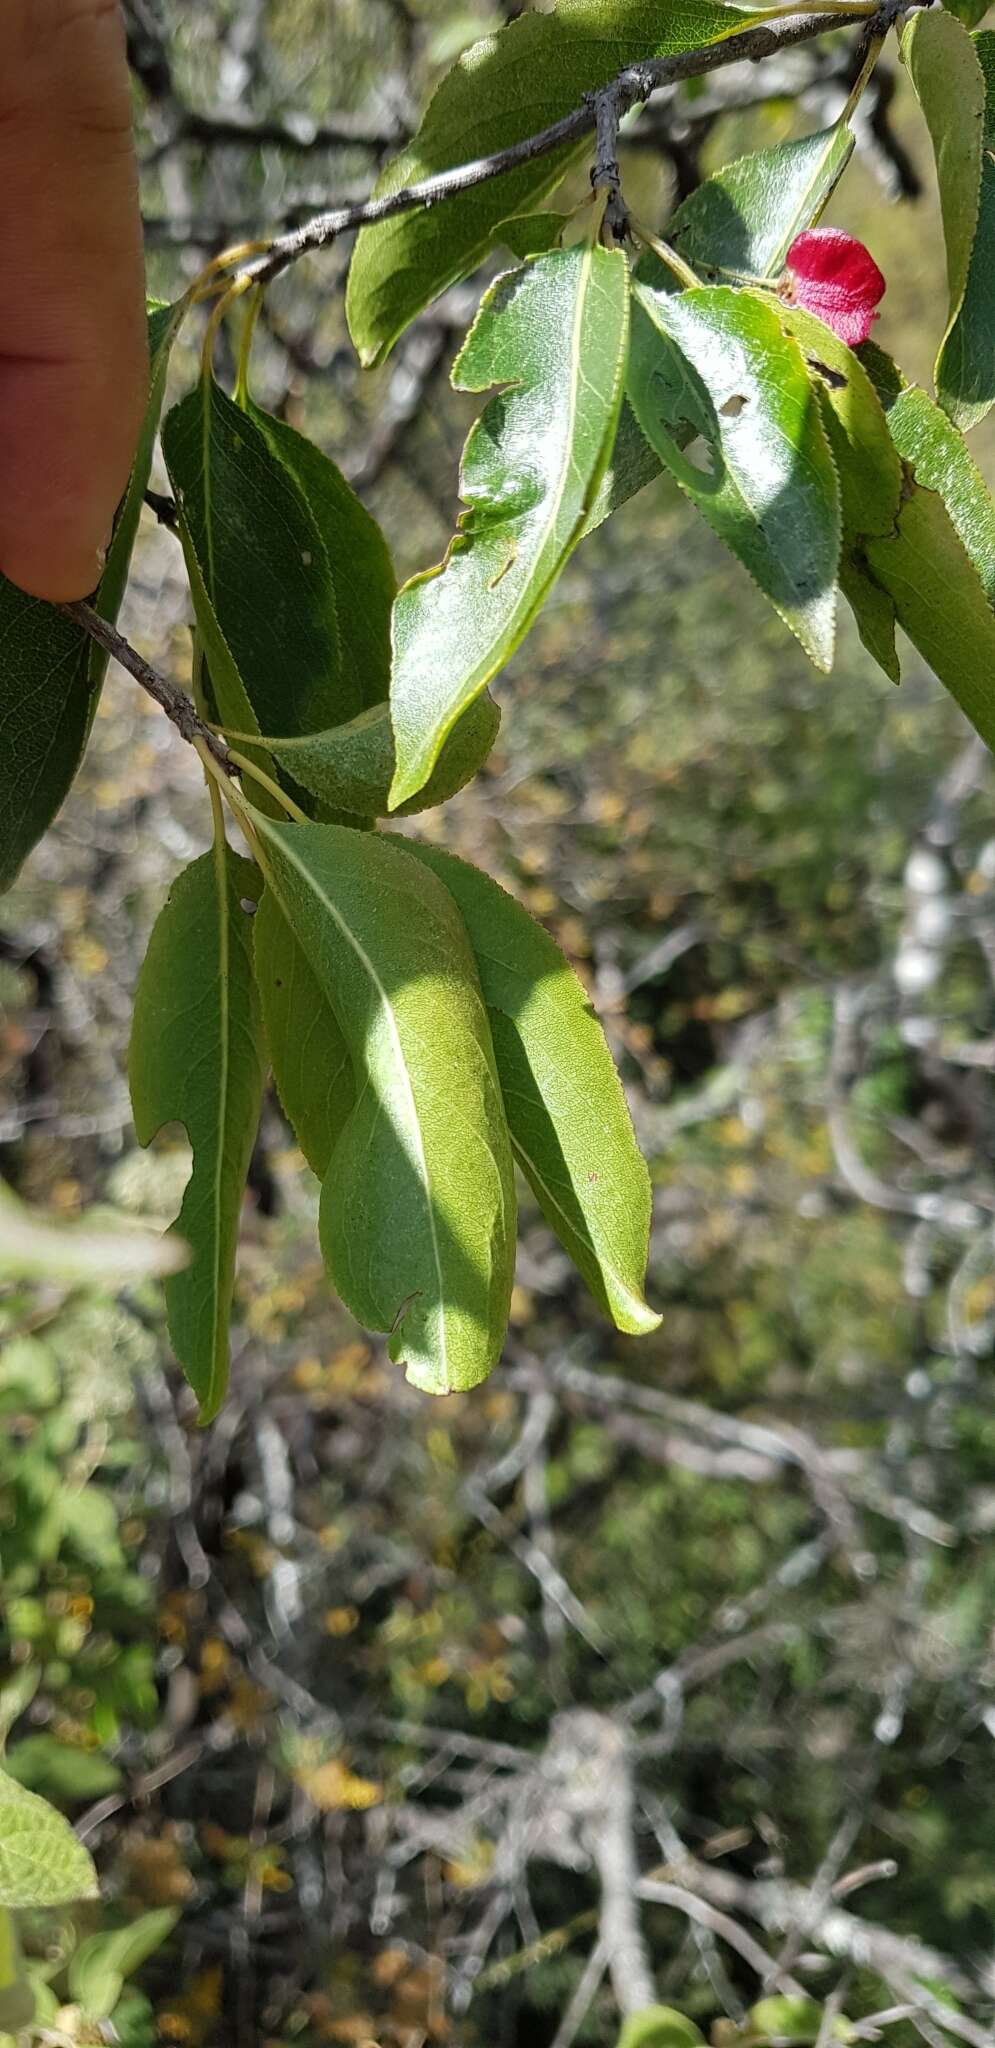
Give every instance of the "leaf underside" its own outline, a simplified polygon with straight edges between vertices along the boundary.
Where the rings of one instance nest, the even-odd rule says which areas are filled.
[[[251,913],[259,887],[258,870],[220,843],[180,874],[154,927],[137,987],[129,1060],[129,1079],[138,1142],[146,1146],[163,1125],[174,1120],[184,1124],[193,1154],[192,1170],[175,1229],[191,1246],[191,1263],[164,1282],[169,1329],[176,1355],[201,1404],[202,1422],[216,1415],[226,1392],[229,1368],[229,1325],[241,1204],[260,1111],[264,1073],[261,1020],[251,958]]]

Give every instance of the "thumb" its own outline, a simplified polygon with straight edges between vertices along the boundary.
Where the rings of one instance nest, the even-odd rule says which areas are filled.
[[[0,0],[0,571],[33,594],[55,600],[77,599],[93,589],[117,504],[125,488],[145,402],[147,375],[142,251],[125,40],[117,0]]]

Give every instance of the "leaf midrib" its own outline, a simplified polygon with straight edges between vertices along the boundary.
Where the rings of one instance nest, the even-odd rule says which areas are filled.
[[[428,1220],[439,1307],[439,1332],[443,1381],[449,1387],[449,1368],[443,1274],[427,1163],[416,1101],[392,1004],[373,962],[356,934],[311,871],[293,850],[289,842],[282,838],[279,842],[284,856],[295,869],[308,889],[314,894],[351,948],[369,979],[383,1008],[407,1099],[415,1146],[416,1162],[422,1184]],[[269,879],[276,895],[283,903],[284,914],[293,924],[276,880],[271,871]]]

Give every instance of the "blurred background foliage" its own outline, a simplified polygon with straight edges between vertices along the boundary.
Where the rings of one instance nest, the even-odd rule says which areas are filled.
[[[0,1278],[0,1678],[21,1688],[7,1766],[71,1815],[98,1860],[104,1900],[21,1928],[50,2038],[201,2044],[613,2044],[619,2009],[598,1945],[613,1808],[629,1815],[640,1928],[659,1997],[720,2041],[831,2040],[838,2022],[884,2011],[889,2042],[988,2041],[995,1995],[992,1745],[995,1738],[995,1425],[990,1364],[995,1333],[995,837],[992,764],[914,656],[899,692],[872,671],[846,621],[833,677],[817,676],[708,532],[662,480],[584,545],[500,688],[503,734],[478,783],[418,826],[491,869],[551,928],[584,974],[619,1058],[657,1189],[650,1279],[664,1328],[638,1345],[610,1332],[529,1210],[506,1363],[484,1390],[437,1405],[415,1394],[329,1298],[312,1247],[316,1188],[269,1101],[245,1214],[232,1397],[216,1427],[199,1435],[167,1354],[155,1283]],[[73,797],[0,913],[0,1172],[19,1195],[66,1221],[103,1206],[159,1225],[176,1213],[187,1167],[182,1144],[136,1151],[123,1076],[131,992],[150,922],[177,867],[208,843],[210,820],[196,762],[125,678],[113,675]],[[171,297],[219,246],[368,184],[458,50],[517,9],[415,0],[128,0],[153,289]],[[361,378],[344,333],[342,249],[284,279],[264,312],[256,358],[258,394],[335,454],[386,527],[401,574],[438,559],[456,518],[458,457],[473,405],[449,391],[446,371],[475,299],[461,286],[419,322],[383,370]],[[622,171],[635,210],[662,222],[674,196],[728,157],[830,120],[843,99],[853,44],[844,38],[680,92],[631,131]],[[924,379],[944,318],[943,256],[925,141],[892,58],[830,217],[865,237],[889,278],[879,337]],[[149,516],[125,620],[131,639],[182,678],[190,645],[176,542]],[[109,1981],[78,1965],[83,1942],[134,1928],[133,1959]],[[746,2016],[787,1975],[801,1981],[813,2009]]]

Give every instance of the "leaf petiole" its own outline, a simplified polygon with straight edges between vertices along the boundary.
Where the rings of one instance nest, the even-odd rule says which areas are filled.
[[[634,217],[630,216],[630,226],[638,239],[643,242],[678,279],[685,288],[691,289],[700,287],[702,280],[697,274],[671,246],[657,237],[653,231]]]
[[[280,804],[289,818],[298,823],[311,823],[306,814],[280,786],[276,781],[244,755],[229,748],[230,759],[239,768],[243,775],[247,774],[264,787]]]

